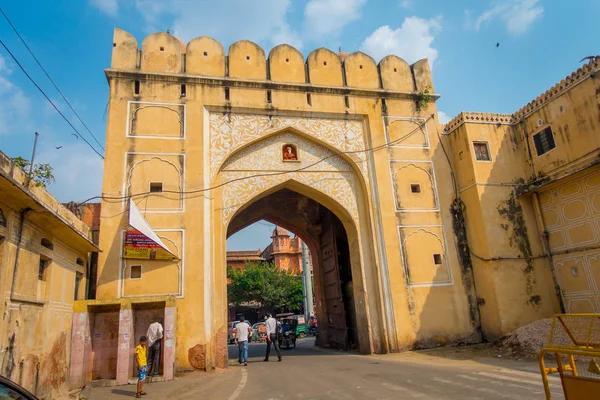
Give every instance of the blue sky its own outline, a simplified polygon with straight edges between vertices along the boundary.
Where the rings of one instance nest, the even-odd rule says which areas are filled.
[[[168,29],[186,42],[195,36],[210,35],[227,47],[236,40],[248,39],[258,43],[268,52],[273,46],[285,42],[295,45],[305,56],[313,49],[324,46],[336,51],[340,46],[345,51],[363,50],[378,61],[387,54],[396,54],[411,63],[426,56],[432,63],[435,89],[441,96],[438,105],[441,121],[463,111],[512,113],[580,66],[579,60],[585,56],[599,54],[600,40],[596,24],[600,16],[600,0],[297,0],[229,0],[66,0],[3,2],[2,7],[59,87],[100,142],[104,143],[108,88],[103,70],[110,66],[113,26],[132,32],[139,44],[147,34]],[[21,72],[4,49],[0,47],[0,150],[11,156],[30,157],[34,130],[40,133],[38,160],[51,163],[55,169],[56,183],[48,188],[60,201],[81,200],[101,193],[102,160],[79,139]],[[0,37],[28,71],[84,136],[88,133],[68,109],[6,22],[0,16]],[[231,238],[228,244],[231,249],[256,249],[267,245],[271,228],[264,224],[255,224]]]

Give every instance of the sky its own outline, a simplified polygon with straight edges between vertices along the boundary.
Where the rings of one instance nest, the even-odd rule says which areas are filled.
[[[438,104],[440,121],[445,122],[461,111],[513,113],[578,68],[583,57],[600,54],[600,35],[596,27],[600,14],[600,0],[227,0],[23,0],[0,3],[3,10],[85,124],[103,146],[105,136],[108,88],[103,69],[110,66],[113,28],[118,27],[132,33],[140,43],[150,33],[169,30],[185,42],[197,36],[210,35],[226,46],[241,39],[253,40],[268,51],[277,44],[287,43],[296,47],[306,56],[314,49],[322,47],[349,52],[360,50],[372,56],[377,62],[389,54],[396,54],[411,63],[426,57],[432,65],[435,92],[441,95]],[[4,48],[0,46],[0,150],[12,157],[30,158],[35,131],[40,133],[36,160],[53,165],[56,181],[48,189],[61,201],[80,201],[101,194],[103,161],[83,140],[83,136],[102,154],[100,147],[72,112],[35,62],[6,21],[0,15],[0,39],[80,133],[75,132],[26,77]],[[265,222],[251,226],[229,239],[228,248],[236,250],[264,248],[269,242],[271,227]]]

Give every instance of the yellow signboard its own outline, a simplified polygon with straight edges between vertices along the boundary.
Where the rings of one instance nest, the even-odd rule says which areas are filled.
[[[132,228],[131,228],[126,231],[123,249],[123,258],[133,259],[156,260],[178,260],[175,256],[163,248],[158,244],[137,230]]]

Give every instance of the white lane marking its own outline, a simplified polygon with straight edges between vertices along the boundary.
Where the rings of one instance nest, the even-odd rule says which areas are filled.
[[[539,371],[537,373],[535,372],[529,372],[518,370],[514,370],[502,368],[496,371],[514,375],[515,375],[531,377],[532,379],[541,381],[541,375]],[[560,383],[560,377],[556,375],[549,375],[548,377],[549,381],[555,381],[556,383]]]
[[[478,372],[477,375],[487,376],[486,377],[498,379],[510,381],[522,383],[531,384],[538,386],[543,386],[543,381],[542,383],[541,377],[537,380],[522,379],[498,374],[483,372]],[[558,383],[550,382],[550,386],[554,387],[558,386],[560,389],[560,384]]]
[[[423,398],[425,397],[429,399],[433,399],[431,397],[423,393],[416,392],[410,389],[394,384],[383,382],[382,386],[388,389],[395,391],[399,391],[404,392],[412,398]]]
[[[504,381],[498,381],[487,378],[479,378],[469,375],[457,374],[457,377],[473,381],[485,383],[489,383],[500,386],[505,387],[507,386],[521,389],[529,391],[535,394],[544,394],[543,388],[539,387],[535,387],[527,386],[524,384],[519,384],[511,383]],[[561,396],[563,395],[562,391],[552,390],[555,388],[551,388],[552,394],[557,396]]]
[[[242,366],[241,372],[242,370],[242,377],[240,382],[235,392],[230,396],[228,400],[235,400],[242,392],[242,391],[246,385],[247,381],[247,369],[243,367]]]
[[[466,385],[462,383],[455,382],[444,379],[433,377],[432,380],[438,382],[448,385],[456,386],[461,388],[464,390],[465,388],[476,391],[485,393],[491,396],[496,396],[496,398],[504,398],[514,400],[530,400],[530,397],[522,397],[517,395],[511,394],[509,395],[492,389],[480,387],[475,387]]]

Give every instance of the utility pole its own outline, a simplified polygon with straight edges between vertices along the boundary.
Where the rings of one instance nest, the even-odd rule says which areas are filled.
[[[37,142],[39,134],[38,132],[35,132],[35,136],[33,148],[32,155],[30,163],[26,187],[28,188],[31,181],[33,177],[34,157],[35,157]]]
[[[306,321],[308,321],[313,311],[313,298],[312,277],[311,275],[309,253],[307,245],[302,240],[302,265],[303,287],[303,294],[304,312]]]

